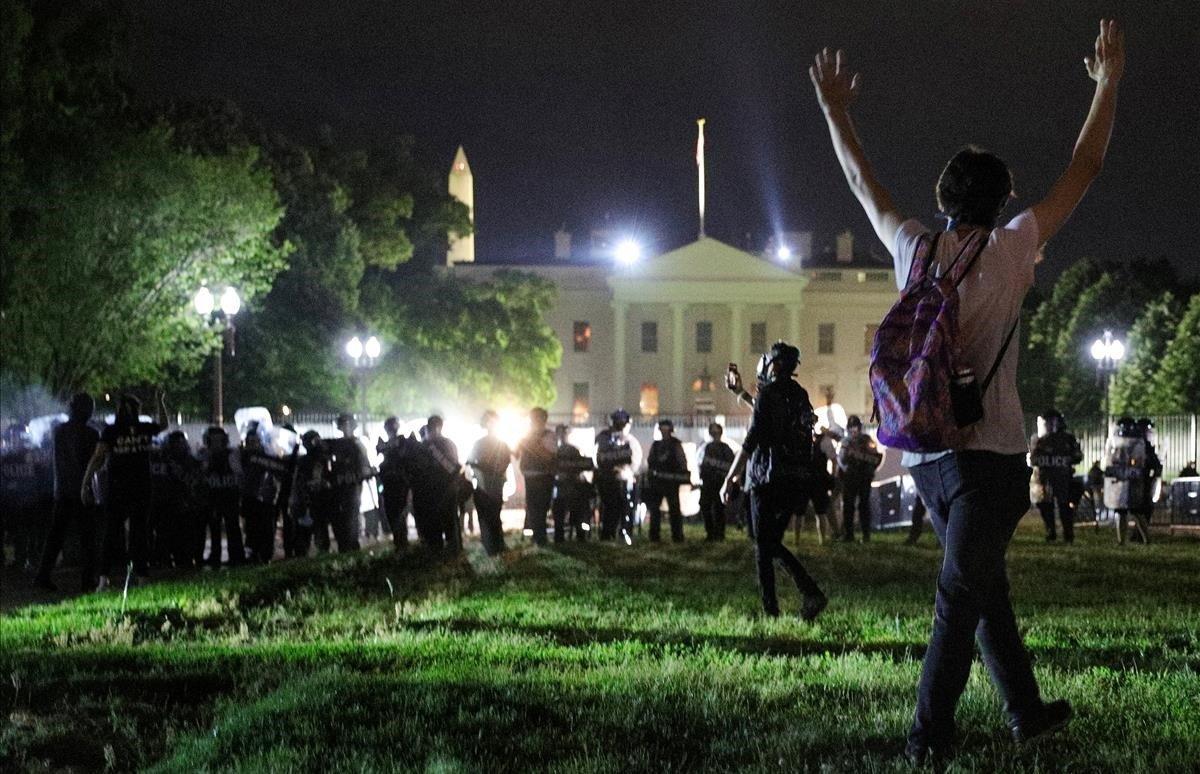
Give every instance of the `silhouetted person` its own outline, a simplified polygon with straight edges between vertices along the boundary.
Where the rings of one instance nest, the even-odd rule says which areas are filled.
[[[399,433],[399,421],[396,416],[386,418],[384,425],[385,437],[378,442],[376,448],[382,458],[379,469],[379,474],[381,505],[396,548],[407,546],[408,534],[407,519],[405,511],[412,486],[410,474],[414,440]]]
[[[596,470],[594,481],[600,501],[600,540],[616,539],[619,531],[628,543],[632,538],[633,512],[632,489],[642,461],[642,452],[640,444],[628,431],[630,416],[624,409],[618,409],[610,415],[610,426],[599,432],[596,438]]]
[[[94,401],[87,393],[78,393],[72,397],[68,410],[68,420],[53,429],[53,472],[54,506],[53,519],[42,554],[36,581],[40,587],[54,590],[51,574],[62,551],[69,525],[75,523],[80,545],[81,591],[90,591],[96,587],[96,516],[94,507],[84,505],[80,494],[84,481],[84,473],[99,441],[99,433],[88,424],[94,412]]]
[[[107,467],[106,523],[99,564],[98,589],[108,588],[111,575],[120,573],[126,561],[132,562],[134,571],[140,575],[148,574],[149,547],[148,542],[149,511],[151,496],[150,452],[156,435],[161,432],[165,423],[144,422],[140,418],[141,403],[133,395],[123,395],[119,400],[114,423],[104,427],[94,453],[86,468],[81,486],[81,499],[87,505],[95,501],[91,485],[92,477],[103,467]]]
[[[520,471],[524,480],[526,507],[525,530],[536,545],[545,545],[547,541],[547,517],[552,505],[556,454],[557,446],[554,433],[547,427],[548,415],[543,408],[534,408],[529,412],[530,430],[527,436],[521,440],[516,451]]]
[[[778,559],[792,578],[803,598],[801,618],[812,621],[826,606],[827,599],[796,557],[783,546],[782,540],[792,514],[803,512],[809,496],[807,487],[813,451],[813,411],[807,393],[792,377],[799,363],[799,349],[780,340],[761,358],[758,370],[759,388],[755,398],[751,424],[722,489],[724,499],[729,502],[732,487],[744,477],[750,493],[751,521],[754,533],[756,564],[764,613],[776,618],[780,613],[776,591],[774,563]]]
[[[242,472],[239,449],[231,448],[227,431],[215,425],[205,430],[201,455],[201,483],[203,507],[208,535],[208,555],[204,562],[215,568],[222,566],[223,533],[228,556],[227,561],[230,566],[240,566],[246,559],[240,517]]]
[[[1036,471],[1040,492],[1036,503],[1045,525],[1047,543],[1057,540],[1055,517],[1056,507],[1061,525],[1064,543],[1073,544],[1074,533],[1075,505],[1071,496],[1075,465],[1082,461],[1083,453],[1075,436],[1068,431],[1063,415],[1054,408],[1044,414],[1042,418],[1046,432],[1037,438],[1031,453],[1031,461]]]
[[[582,455],[579,449],[568,441],[569,426],[560,424],[555,429],[557,448],[556,453],[555,496],[553,507],[555,522],[555,542],[562,542],[573,529],[577,540],[586,540],[592,524],[592,484],[585,476],[595,468],[591,459]]]
[[[699,507],[708,541],[719,541],[725,539],[726,509],[720,494],[720,490],[732,464],[735,454],[730,446],[723,441],[723,426],[714,422],[708,427],[709,441],[699,450],[699,472],[701,487]]]
[[[863,542],[869,542],[872,518],[870,496],[875,472],[882,460],[874,440],[863,431],[861,418],[851,415],[847,421],[846,435],[839,448],[838,461],[843,491],[843,541],[854,541],[854,519],[857,512]]]
[[[489,410],[484,412],[481,422],[486,434],[476,442],[466,462],[475,472],[475,483],[474,498],[479,524],[481,542],[487,554],[493,556],[501,553],[506,549],[501,518],[507,473],[512,457],[510,449],[496,434],[498,419],[496,412]]]
[[[648,475],[648,497],[646,501],[650,516],[649,537],[652,542],[659,542],[661,529],[661,506],[664,499],[667,503],[672,541],[678,543],[684,540],[682,516],[679,491],[681,486],[690,482],[687,460],[682,444],[674,435],[673,421],[661,418],[658,423],[661,439],[653,442],[647,455]]]

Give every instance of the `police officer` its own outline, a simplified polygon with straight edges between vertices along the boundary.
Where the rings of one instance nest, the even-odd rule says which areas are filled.
[[[291,548],[293,556],[304,557],[315,540],[319,552],[327,552],[329,544],[328,527],[333,502],[331,495],[331,461],[327,445],[316,430],[308,430],[300,438],[306,454],[297,458],[292,488],[289,519],[293,522]]]
[[[207,564],[214,568],[222,566],[222,534],[224,530],[225,544],[228,554],[227,563],[232,566],[241,565],[246,560],[240,519],[240,498],[243,478],[239,450],[231,447],[228,434],[223,427],[213,425],[204,432],[201,454],[201,477],[203,496],[203,508],[209,538]]]
[[[287,477],[290,467],[289,461],[281,459],[273,452],[274,446],[265,435],[267,431],[258,421],[248,423],[241,451],[241,461],[243,470],[242,508],[246,531],[246,540],[252,560],[259,563],[267,563],[273,559],[275,551],[276,520],[283,479]]]
[[[1144,542],[1149,542],[1149,523],[1144,517],[1149,503],[1151,468],[1144,430],[1132,417],[1122,416],[1116,423],[1115,432],[1107,441],[1105,453],[1105,474],[1104,505],[1116,513],[1118,544],[1125,544],[1128,525],[1128,519],[1131,514],[1135,517],[1136,534]]]
[[[475,474],[474,498],[482,545],[489,556],[498,555],[506,549],[501,518],[507,473],[512,457],[510,449],[496,434],[498,419],[496,412],[489,410],[484,412],[480,423],[486,434],[475,443],[467,462]]]
[[[1200,471],[1197,470],[1196,461],[1188,461],[1184,467],[1183,467],[1178,475],[1179,478],[1185,478],[1200,477]]]
[[[545,545],[547,541],[547,515],[552,505],[557,444],[554,433],[547,427],[548,415],[544,408],[534,408],[529,412],[530,430],[527,436],[521,440],[516,451],[520,470],[524,479],[526,507],[525,533],[532,536],[534,544]]]
[[[184,430],[176,430],[169,432],[162,448],[162,475],[160,482],[164,489],[160,497],[165,515],[160,514],[158,523],[160,548],[168,564],[178,567],[194,567],[202,558],[205,524],[199,500],[200,496],[201,476],[200,464],[193,454],[190,443]]]
[[[459,497],[464,487],[464,479],[456,445],[442,434],[444,423],[442,417],[435,415],[429,418],[425,427],[424,447],[428,451],[430,463],[429,512],[429,526],[439,537],[436,543],[438,547],[445,545],[454,555],[462,551],[461,522],[459,518]]]
[[[46,453],[32,444],[25,421],[19,421],[6,428],[3,435],[3,450],[0,454],[0,525],[6,526],[14,547],[14,566],[32,570],[39,558],[42,547],[41,535],[47,522],[52,500],[52,478],[50,461]]]
[[[407,545],[408,529],[405,511],[411,486],[410,471],[414,440],[399,433],[399,418],[392,416],[386,419],[384,425],[385,437],[378,441],[376,449],[381,456],[378,479],[381,503],[385,519],[392,534],[394,546],[398,549]]]
[[[563,542],[572,529],[578,541],[586,540],[591,528],[593,511],[592,506],[593,486],[586,478],[594,468],[592,460],[582,455],[579,449],[569,442],[569,426],[561,424],[554,429],[557,443],[556,458],[555,491],[553,509],[555,520],[555,542]]]
[[[831,525],[830,516],[836,484],[836,478],[832,471],[837,470],[837,446],[838,434],[831,428],[822,428],[816,435],[812,461],[813,470],[809,488],[814,516],[814,521],[819,544],[824,544],[827,539],[834,540],[837,530]]]
[[[680,486],[691,482],[686,456],[681,442],[673,434],[674,428],[672,420],[659,419],[658,427],[661,438],[652,443],[647,457],[649,494],[647,504],[650,514],[650,542],[659,542],[661,527],[661,506],[663,499],[667,502],[672,541],[678,543],[684,540],[682,516],[679,495]]]
[[[843,540],[849,542],[854,541],[854,518],[857,511],[863,542],[869,542],[872,516],[870,498],[872,480],[882,458],[873,439],[863,431],[862,422],[858,416],[851,415],[847,421],[846,435],[841,444],[838,454],[838,463],[843,489]]]
[[[731,489],[744,475],[750,492],[751,518],[754,530],[757,570],[764,612],[773,618],[780,614],[776,592],[774,561],[778,559],[792,578],[804,599],[800,617],[812,621],[827,606],[827,599],[796,557],[783,546],[782,540],[792,513],[803,512],[808,498],[806,482],[809,475],[813,450],[812,422],[813,412],[807,393],[792,377],[799,363],[799,349],[780,340],[760,360],[758,371],[759,385],[750,427],[722,488],[723,498],[727,499]]]
[[[1036,503],[1045,525],[1047,542],[1056,541],[1055,507],[1062,524],[1062,536],[1066,544],[1073,544],[1075,507],[1071,494],[1075,465],[1082,461],[1083,453],[1075,436],[1068,431],[1062,413],[1055,409],[1050,409],[1041,418],[1046,432],[1037,438],[1031,453],[1031,461],[1036,472],[1041,491]]]
[[[106,526],[100,557],[97,590],[108,588],[110,575],[120,572],[125,561],[132,561],[134,572],[143,576],[148,574],[148,525],[151,489],[150,453],[156,435],[161,432],[165,424],[165,409],[159,404],[160,422],[145,422],[140,419],[141,403],[134,395],[123,395],[119,400],[114,423],[105,427],[81,482],[81,500],[90,506],[95,500],[91,484],[94,475],[103,467],[107,468]]]
[[[56,590],[50,575],[62,551],[68,527],[73,521],[78,525],[81,565],[81,590],[86,592],[96,588],[96,572],[95,513],[93,508],[84,506],[80,496],[84,472],[99,440],[99,433],[88,424],[94,412],[94,400],[86,393],[78,393],[71,398],[68,409],[68,420],[53,429],[53,476],[54,504],[53,519],[42,554],[36,581],[37,585],[48,590]]]
[[[331,524],[339,553],[359,550],[362,531],[361,511],[363,482],[373,477],[374,472],[361,441],[354,435],[358,424],[352,415],[343,413],[337,417],[336,426],[342,435],[328,442],[331,458],[333,511]]]
[[[1136,518],[1145,527],[1137,537],[1142,542],[1149,543],[1149,527],[1154,507],[1160,496],[1162,484],[1163,463],[1157,453],[1155,427],[1153,420],[1147,417],[1137,419],[1138,432],[1145,441],[1146,457],[1146,475],[1143,482],[1145,492],[1140,507],[1133,511]]]
[[[709,440],[698,452],[698,464],[701,487],[699,506],[706,534],[706,541],[721,541],[725,538],[726,515],[725,506],[720,495],[720,490],[732,464],[735,455],[731,447],[723,441],[723,426],[713,421],[708,428]]]
[[[642,453],[640,443],[628,431],[630,416],[624,409],[618,409],[610,415],[610,426],[596,435],[596,464],[595,483],[600,502],[601,540],[616,539],[619,529],[627,543],[632,540],[632,489],[637,470],[641,467]]]

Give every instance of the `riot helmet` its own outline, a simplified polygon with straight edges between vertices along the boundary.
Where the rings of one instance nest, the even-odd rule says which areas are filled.
[[[1131,416],[1121,416],[1116,423],[1116,436],[1124,438],[1133,438],[1142,437],[1136,422]]]
[[[73,395],[68,406],[68,412],[69,416],[73,421],[80,422],[86,422],[92,417],[95,407],[95,403],[92,397],[87,393],[81,392]]]
[[[630,423],[630,414],[621,407],[610,414],[610,420],[613,428],[617,430],[622,430]]]
[[[1063,414],[1055,408],[1051,408],[1042,415],[1042,418],[1045,422],[1047,433],[1053,433],[1067,430],[1067,426]]]

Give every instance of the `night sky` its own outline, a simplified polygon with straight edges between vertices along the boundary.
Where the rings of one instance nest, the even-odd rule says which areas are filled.
[[[1170,258],[1188,278],[1200,274],[1200,243],[1194,230],[1200,211],[1200,3],[1190,0],[1163,2],[737,2],[674,3],[632,2],[413,3],[353,0],[273,3],[134,1],[135,86],[148,97],[227,97],[268,126],[308,141],[324,123],[349,144],[379,144],[412,133],[427,156],[448,170],[456,145],[465,145],[475,177],[477,254],[481,257],[549,256],[553,231],[564,223],[578,235],[603,223],[639,234],[659,251],[695,238],[695,117],[707,117],[708,233],[738,246],[761,245],[774,229],[812,230],[819,245],[849,226],[865,248],[882,249],[840,175],[806,70],[814,52],[823,44],[844,47],[866,80],[855,114],[868,152],[904,212],[934,222],[933,185],[944,161],[963,143],[976,142],[1002,155],[1014,169],[1019,200],[1009,214],[1036,201],[1065,166],[1094,89],[1081,61],[1091,48],[1101,14],[1115,15],[1127,28],[1128,63],[1106,168],[1067,227],[1049,247],[1039,280],[1045,285],[1079,256],[1109,259]]]

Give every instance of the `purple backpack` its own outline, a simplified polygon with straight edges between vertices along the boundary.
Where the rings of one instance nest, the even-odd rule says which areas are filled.
[[[882,320],[873,341],[869,374],[874,400],[874,414],[878,419],[877,439],[886,446],[912,452],[932,452],[962,448],[966,428],[982,417],[982,396],[997,369],[1015,330],[1015,323],[981,388],[970,370],[959,368],[958,316],[959,310],[958,287],[987,245],[988,235],[983,235],[970,260],[963,260],[969,239],[941,278],[930,275],[929,269],[935,257],[941,233],[923,235],[912,264],[909,277],[900,298]]]

